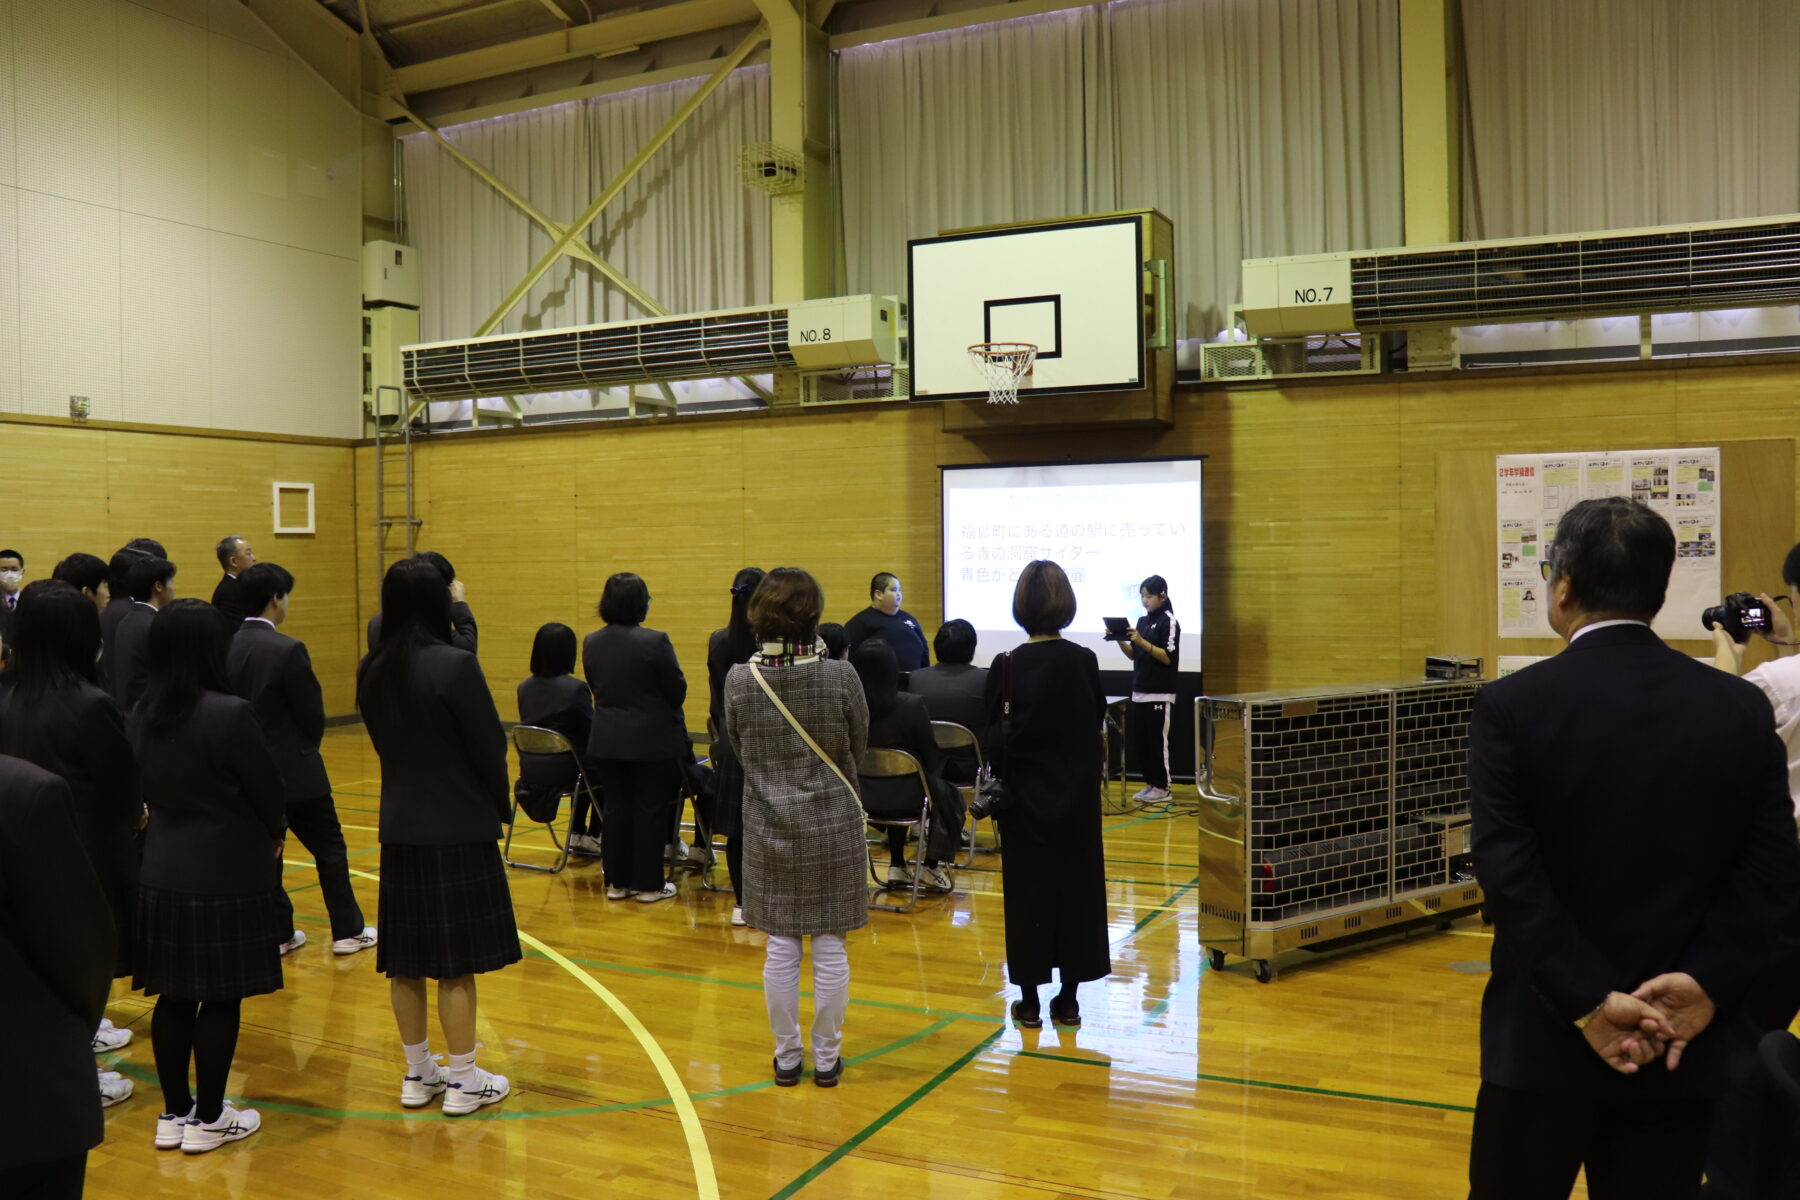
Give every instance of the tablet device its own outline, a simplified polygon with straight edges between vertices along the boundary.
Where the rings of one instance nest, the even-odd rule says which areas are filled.
[[[1113,640],[1128,640],[1133,628],[1132,623],[1126,617],[1102,617],[1109,637]]]

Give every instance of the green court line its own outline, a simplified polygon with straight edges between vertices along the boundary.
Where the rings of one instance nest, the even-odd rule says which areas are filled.
[[[545,1110],[509,1110],[469,1114],[461,1117],[450,1117],[440,1111],[410,1110],[345,1110],[264,1100],[234,1099],[235,1104],[268,1111],[324,1118],[414,1121],[475,1121],[518,1120],[596,1115],[667,1106],[674,1102],[667,1096],[646,1100]],[[904,1048],[934,1035],[954,1023],[953,1018],[944,1018],[922,1029],[862,1054],[844,1058],[846,1066],[856,1066]],[[696,1101],[716,1099],[765,1089],[776,1086],[771,1078],[702,1093],[690,1093],[689,1099]],[[115,1058],[107,1066],[149,1086],[160,1088],[160,1079],[154,1072]]]
[[[1344,1099],[1472,1114],[1476,1110],[1470,1107],[1404,1097],[1352,1092],[1197,1072],[1196,1077],[1199,1081]],[[1021,1050],[1015,1052],[1015,1056],[1111,1069],[1116,1064],[1108,1060],[1054,1054],[1038,1051]]]
[[[1172,881],[1165,879],[1152,880],[1107,876],[1104,881],[1111,883],[1151,886],[1166,886]],[[953,869],[959,872],[1000,873],[1001,869],[990,867],[958,866]],[[1171,864],[1172,869],[1178,868],[1195,869],[1193,864]]]
[[[916,1104],[966,1066],[990,1046],[1006,1031],[1002,1028],[992,1032],[906,1097],[840,1145],[824,1158],[772,1195],[770,1200],[787,1200]]]
[[[1151,821],[1166,820],[1173,819],[1174,814],[1158,814],[1139,818],[1114,825],[1102,825],[1102,832],[1108,832],[1123,829]]]
[[[1176,901],[1197,886],[1200,877],[1196,874],[1195,878],[1175,891],[1158,906],[1135,924],[1129,934],[1125,935],[1117,942],[1113,943],[1114,947],[1128,941],[1149,924],[1173,909]]]
[[[1095,1059],[1073,1056],[1053,1054],[1039,1051],[1020,1050],[1015,1052],[1015,1057],[1022,1057],[1099,1067],[1110,1068],[1114,1065],[1111,1060]]]

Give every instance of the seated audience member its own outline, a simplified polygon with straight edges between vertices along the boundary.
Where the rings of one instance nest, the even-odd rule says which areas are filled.
[[[902,592],[899,579],[891,573],[881,571],[870,582],[870,604],[846,624],[845,633],[851,652],[866,639],[873,638],[886,641],[893,651],[902,673],[929,666],[930,657],[924,633],[914,616],[901,608]]]
[[[95,1093],[90,1038],[104,1010],[116,954],[113,920],[101,885],[83,849],[67,784],[54,774],[15,758],[0,757],[0,969],[9,1026],[8,1077],[27,1102],[16,1105],[0,1143],[0,1196],[25,1200],[77,1200],[82,1195],[88,1151],[104,1139],[101,1099]]]
[[[76,552],[64,558],[53,570],[52,578],[67,583],[76,588],[90,599],[98,611],[106,608],[110,601],[108,578],[109,571],[107,562],[94,555]]]
[[[932,720],[960,724],[972,732],[978,744],[985,744],[987,735],[986,688],[987,669],[971,665],[978,641],[975,627],[964,619],[954,619],[943,624],[935,635],[933,646],[938,664],[911,672],[906,690],[922,699]],[[944,752],[944,778],[961,784],[974,782],[976,758],[973,748],[961,747]]]
[[[565,736],[578,755],[586,752],[593,719],[593,696],[586,683],[574,676],[578,645],[574,631],[564,623],[552,622],[541,626],[534,639],[529,676],[517,686],[517,704],[520,724],[553,730]],[[521,755],[519,791],[532,787],[548,797],[562,794],[574,786],[573,766],[565,756]],[[567,833],[570,850],[592,856],[600,854],[599,814],[593,811],[585,795],[576,794]],[[598,792],[590,771],[589,784]]]
[[[292,574],[274,563],[255,563],[236,578],[233,596],[249,612],[227,650],[226,671],[232,693],[250,702],[282,777],[286,825],[313,857],[331,927],[333,954],[346,957],[376,944],[376,929],[367,925],[351,885],[347,851],[320,748],[326,723],[322,692],[305,644],[278,631],[288,616],[294,581]],[[292,927],[292,905],[284,888],[279,896],[284,909],[281,930],[293,932],[282,944],[286,953],[306,943],[305,933]]]
[[[0,640],[10,644],[12,639],[14,616],[19,595],[24,583],[24,560],[20,552],[10,549],[0,550]]]
[[[904,750],[921,763],[931,792],[931,818],[928,842],[918,851],[922,866],[921,887],[948,892],[953,884],[947,869],[960,847],[965,804],[956,788],[940,776],[939,755],[924,702],[919,697],[899,691],[899,671],[891,649],[883,640],[871,638],[851,652],[850,663],[863,683],[869,716],[868,747]],[[864,779],[863,804],[877,823],[881,815],[915,816],[920,809],[915,779]],[[906,861],[906,828],[894,826],[887,833],[890,855],[889,884],[911,884],[912,877]]]
[[[413,556],[431,564],[443,579],[450,593],[452,631],[449,644],[473,654],[477,652],[478,630],[470,608],[465,599],[465,588],[449,560],[443,555],[434,551],[423,551]],[[368,622],[367,635],[369,649],[372,653],[380,641],[383,614],[378,610]]]
[[[255,611],[250,611],[239,595],[241,575],[258,562],[248,542],[239,535],[228,535],[215,546],[215,554],[224,573],[214,590],[211,602],[221,615],[222,621],[229,633],[235,635],[245,617],[258,615]]]
[[[847,660],[848,645],[844,626],[833,621],[818,624],[816,633],[817,639],[823,644],[826,658],[839,661]]]
[[[147,556],[132,564],[128,576],[128,592],[134,604],[117,624],[112,648],[114,661],[109,677],[113,695],[122,713],[128,716],[144,692],[146,684],[146,647],[150,627],[157,612],[175,599],[174,579],[177,566],[165,559]]]

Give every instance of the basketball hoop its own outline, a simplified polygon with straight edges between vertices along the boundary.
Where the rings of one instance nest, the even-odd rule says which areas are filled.
[[[995,342],[972,345],[967,349],[972,362],[989,386],[989,404],[1018,404],[1018,391],[1023,377],[1031,373],[1038,349],[1035,344]]]

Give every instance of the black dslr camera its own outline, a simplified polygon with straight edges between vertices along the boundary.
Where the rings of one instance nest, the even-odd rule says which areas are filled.
[[[1735,642],[1744,643],[1752,632],[1767,632],[1771,627],[1771,614],[1767,606],[1750,593],[1740,592],[1728,595],[1722,604],[1705,609],[1700,617],[1703,627],[1710,631],[1716,626],[1723,627]]]

